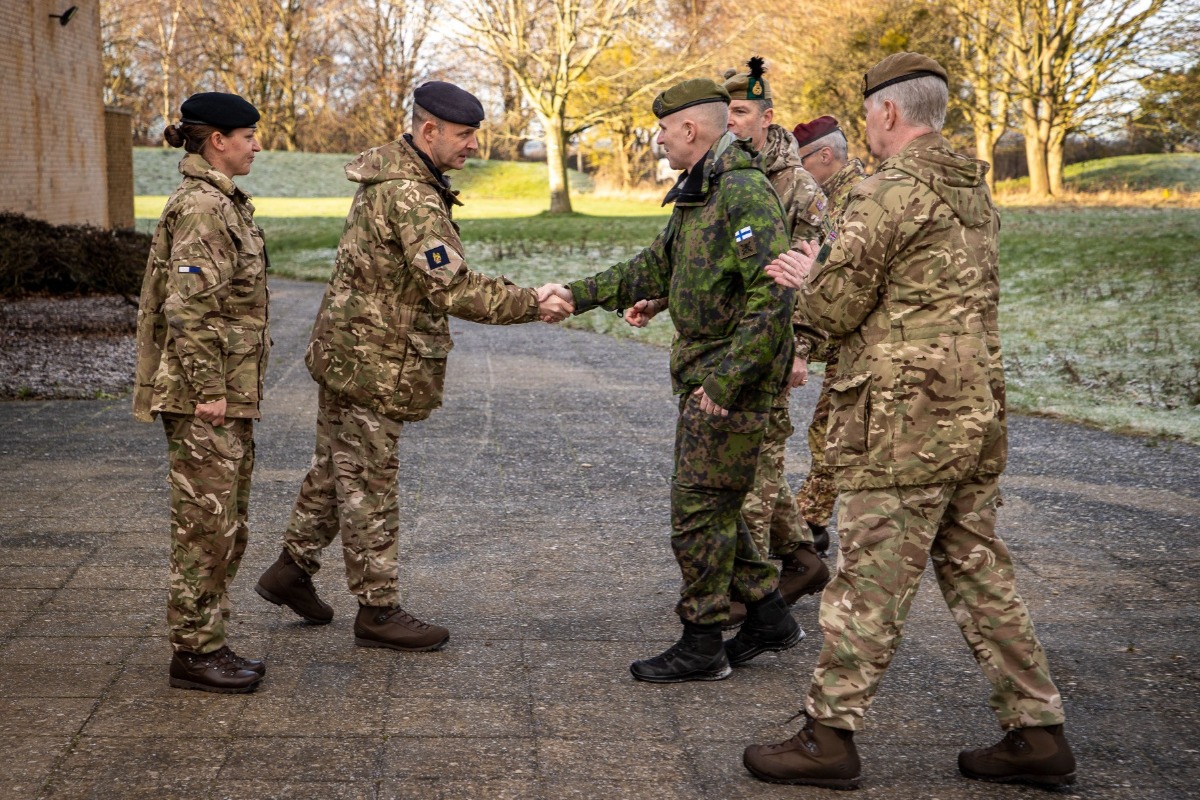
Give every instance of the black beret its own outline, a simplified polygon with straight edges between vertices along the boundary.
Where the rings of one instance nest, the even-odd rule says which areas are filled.
[[[659,94],[653,102],[652,110],[656,117],[660,119],[689,107],[712,102],[721,102],[727,105],[731,102],[730,94],[723,86],[708,78],[695,78],[681,82]]]
[[[864,99],[883,88],[920,77],[933,76],[948,84],[947,74],[938,62],[922,54],[911,52],[903,52],[890,55],[871,68],[863,77],[863,95]]]
[[[260,118],[260,113],[253,105],[238,95],[219,92],[204,92],[191,95],[181,106],[182,122],[206,124],[227,131],[239,128],[247,128],[256,126]]]
[[[419,86],[414,93],[414,102],[433,115],[446,121],[478,128],[485,116],[482,104],[474,95],[451,83],[440,81],[430,81]]]

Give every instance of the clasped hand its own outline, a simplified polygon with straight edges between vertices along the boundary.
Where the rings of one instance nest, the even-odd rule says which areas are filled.
[[[560,284],[546,284],[537,289],[537,298],[539,306],[539,317],[543,322],[556,323],[561,321],[574,312],[573,294],[566,287]]]
[[[781,286],[798,289],[803,286],[816,260],[817,250],[815,243],[810,241],[801,242],[799,249],[786,252],[781,254],[764,268],[765,272]]]

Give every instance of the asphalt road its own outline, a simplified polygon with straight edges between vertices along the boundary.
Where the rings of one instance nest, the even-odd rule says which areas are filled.
[[[164,615],[168,537],[164,442],[160,428],[132,421],[127,400],[0,403],[0,750],[0,798],[641,798],[823,798],[825,791],[759,784],[739,764],[744,745],[789,737],[821,641],[814,597],[794,609],[809,638],[791,652],[761,656],[726,682],[653,686],[631,680],[627,663],[661,650],[679,634],[673,608],[679,577],[669,547],[668,485],[674,418],[665,351],[541,324],[499,328],[457,322],[445,407],[426,422],[406,427],[401,446],[402,578],[406,608],[453,631],[448,647],[436,653],[404,654],[352,646],[353,613],[336,546],[316,582],[337,613],[331,626],[309,627],[253,594],[253,582],[278,553],[278,538],[311,453],[316,393],[300,359],[322,287],[276,280],[271,313],[275,342],[252,501],[252,541],[235,587],[231,644],[241,653],[268,658],[269,676],[254,695],[222,696],[168,689]],[[1079,761],[1079,783],[1062,797],[1169,799],[1200,796],[1200,700],[1197,696],[1200,449],[1019,416],[1011,421],[1011,454],[1000,527],[1018,562],[1018,579],[1066,701],[1069,733]],[[910,616],[904,640],[858,742],[864,761],[864,796],[898,800],[1041,797],[1039,790],[967,782],[954,768],[958,749],[994,742],[1000,734],[985,704],[988,692],[929,575]],[[808,465],[803,436],[792,440],[788,471],[797,484]],[[806,420],[818,388],[810,384],[794,400],[795,419]]]

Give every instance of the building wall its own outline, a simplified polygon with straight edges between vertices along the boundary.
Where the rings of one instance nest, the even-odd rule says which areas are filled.
[[[107,179],[107,206],[109,213],[110,227],[127,229],[135,227],[132,139],[132,113],[122,108],[106,107],[105,113]]]
[[[4,120],[0,127],[0,210],[14,211],[56,224],[80,223],[109,227],[105,117],[102,97],[103,79],[99,9],[96,0],[0,0],[0,93],[4,98]],[[73,2],[80,7],[66,27],[48,15],[65,11]]]

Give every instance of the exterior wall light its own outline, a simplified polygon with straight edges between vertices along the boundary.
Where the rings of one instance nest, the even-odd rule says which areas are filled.
[[[50,14],[49,17],[58,19],[61,26],[66,26],[77,12],[79,7],[75,6],[70,6],[61,14]]]

